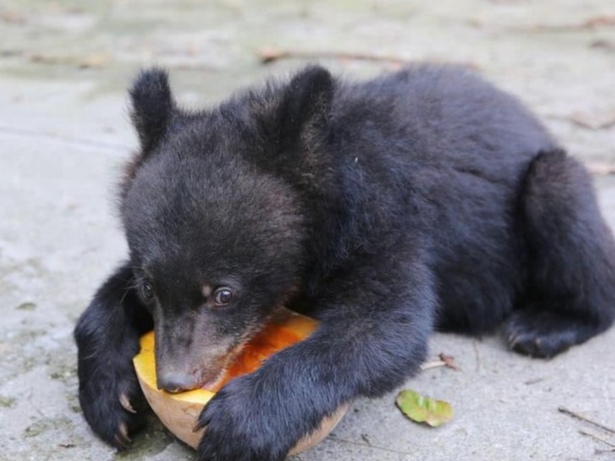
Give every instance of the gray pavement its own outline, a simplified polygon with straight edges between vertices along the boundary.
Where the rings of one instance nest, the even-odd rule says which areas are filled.
[[[135,439],[133,450],[118,454],[95,439],[82,418],[78,405],[73,324],[102,280],[127,252],[113,206],[120,166],[137,144],[128,122],[124,90],[139,67],[155,63],[169,67],[180,101],[191,106],[217,102],[239,87],[317,59],[339,72],[359,78],[399,67],[399,60],[429,59],[465,63],[523,99],[574,154],[599,174],[615,165],[615,4],[610,0],[525,2],[521,0],[353,1],[344,0],[288,2],[227,0],[208,3],[184,0],[82,2],[78,1],[4,0],[0,3],[0,460],[192,460],[193,453],[174,440],[153,419],[149,429]],[[302,461],[365,460],[615,460],[612,446],[579,432],[586,432],[615,444],[615,435],[558,412],[560,405],[610,427],[615,427],[615,329],[550,361],[533,360],[507,352],[500,336],[479,340],[437,333],[430,344],[434,359],[440,351],[455,357],[461,371],[439,368],[428,370],[404,385],[454,404],[454,421],[436,430],[407,422],[394,406],[394,393],[375,401],[358,401],[331,436],[314,449],[295,458]],[[602,207],[611,225],[615,227],[615,178],[602,174],[595,177]],[[290,53],[291,57],[263,66],[258,53],[271,48]],[[357,55],[396,58],[389,61],[354,59]]]

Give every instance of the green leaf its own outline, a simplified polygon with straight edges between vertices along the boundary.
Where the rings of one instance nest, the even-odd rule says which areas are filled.
[[[451,405],[447,402],[426,397],[412,390],[404,390],[397,395],[396,403],[400,410],[410,419],[418,423],[425,423],[433,427],[437,427],[449,421],[453,416],[453,410]]]

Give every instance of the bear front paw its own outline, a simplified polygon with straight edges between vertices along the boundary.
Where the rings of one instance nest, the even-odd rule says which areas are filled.
[[[133,371],[129,370],[128,375],[122,375],[103,373],[94,373],[81,380],[79,398],[85,417],[95,433],[105,442],[119,449],[125,449],[131,442],[130,435],[140,429],[144,422],[144,414],[147,408],[146,402]]]
[[[237,461],[282,461],[296,441],[292,439],[292,435],[284,423],[288,422],[271,403],[265,404],[258,392],[254,392],[254,381],[252,375],[246,375],[231,382],[220,391],[216,395],[206,406],[200,416],[196,429],[205,428],[198,450],[198,461],[230,460]]]

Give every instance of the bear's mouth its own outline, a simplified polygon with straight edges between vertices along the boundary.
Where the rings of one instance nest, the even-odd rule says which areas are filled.
[[[212,378],[207,378],[200,383],[194,388],[198,388],[214,392],[216,392],[222,387],[221,385],[226,373],[227,367],[220,369],[217,375]]]
[[[229,380],[235,377],[227,376],[227,372],[236,359],[239,357],[247,341],[241,341],[235,346],[225,355],[218,360],[219,363],[217,367],[218,371],[217,374],[209,374],[214,376],[213,377],[205,376],[195,388],[199,388],[214,392],[219,391]]]
[[[231,346],[227,353],[215,360],[215,367],[210,363],[200,369],[206,371],[201,374],[200,384],[194,387],[199,388],[214,392],[218,391],[231,380],[240,375],[233,372],[229,375],[229,371],[237,359],[241,360],[241,356],[246,346],[264,327],[265,321],[262,325],[255,324],[248,328],[237,341],[234,346]]]

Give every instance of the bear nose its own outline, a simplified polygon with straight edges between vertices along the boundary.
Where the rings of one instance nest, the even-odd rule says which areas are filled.
[[[175,393],[187,390],[194,389],[198,385],[196,378],[188,374],[177,372],[170,372],[162,375],[157,378],[157,387],[171,393]]]

